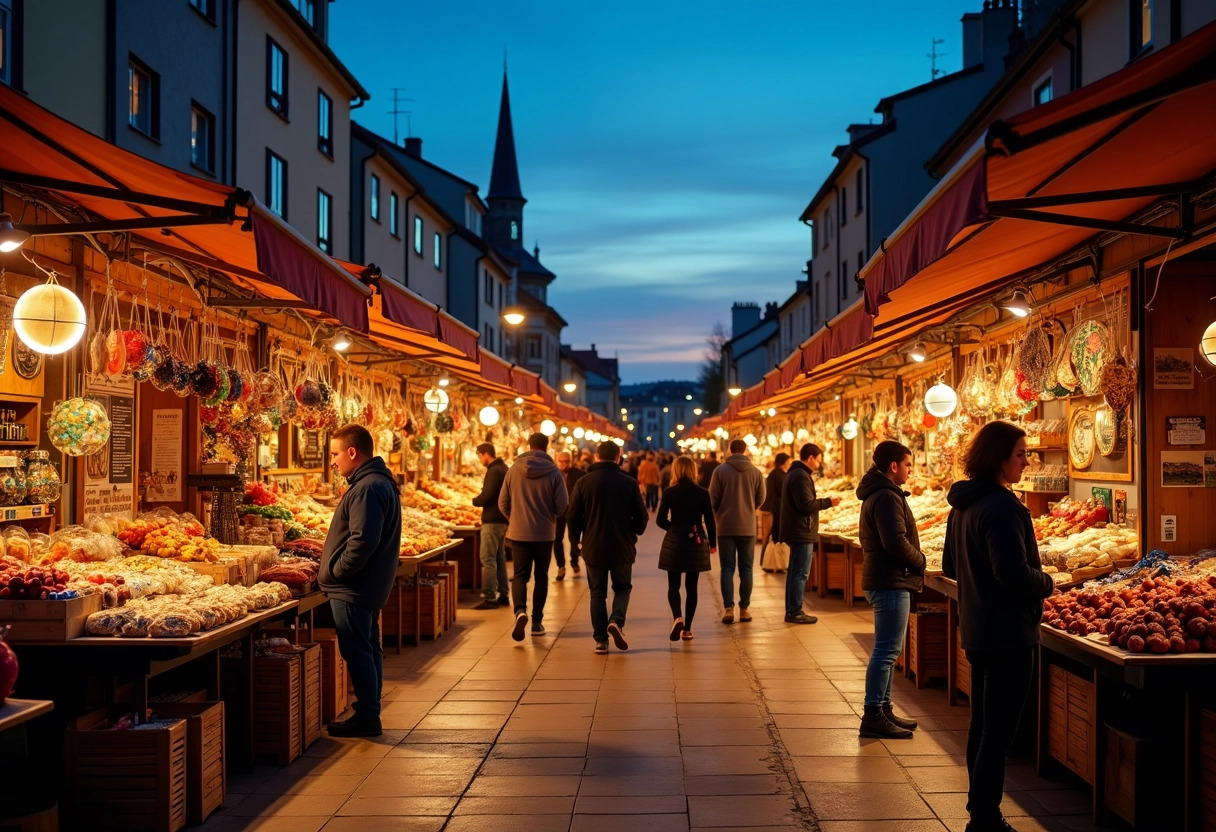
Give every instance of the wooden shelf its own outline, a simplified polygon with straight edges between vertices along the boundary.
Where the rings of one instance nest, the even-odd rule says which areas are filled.
[[[1056,495],[1068,494],[1070,492],[1066,490],[1061,490],[1057,491],[1053,490],[1045,490],[1025,489],[1013,488],[1012,490],[1018,493],[1031,494]]]
[[[1057,445],[1054,444],[1050,445],[1041,445],[1033,446],[1027,445],[1026,452],[1046,451],[1050,451],[1054,452],[1059,451],[1067,451],[1067,445]]]
[[[39,520],[53,517],[55,513],[54,506],[50,504],[39,504],[35,505],[23,505],[7,507],[0,507],[0,522],[6,522],[26,520]]]

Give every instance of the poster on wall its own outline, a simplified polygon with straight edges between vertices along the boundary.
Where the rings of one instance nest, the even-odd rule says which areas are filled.
[[[1161,456],[1161,483],[1163,487],[1203,487],[1205,483],[1205,451],[1162,451]]]
[[[141,472],[141,485],[145,490],[146,502],[182,502],[182,445],[184,414],[182,409],[153,409],[152,414],[152,434],[150,458],[146,463],[147,470]]]
[[[1194,384],[1193,373],[1193,348],[1155,348],[1153,363],[1153,389],[1192,389]]]
[[[88,379],[84,395],[100,402],[106,409],[111,422],[111,439],[102,450],[82,460],[85,473],[84,498],[84,514],[111,513],[132,515],[135,505],[134,449],[135,445],[135,397],[134,382],[130,379],[117,381]]]
[[[1178,416],[1176,417],[1167,417],[1167,440],[1169,445],[1201,445],[1206,444],[1206,416]]]
[[[1204,451],[1204,485],[1208,488],[1216,488],[1216,451]]]

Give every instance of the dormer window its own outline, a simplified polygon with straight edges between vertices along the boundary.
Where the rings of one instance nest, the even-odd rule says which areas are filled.
[[[510,223],[510,239],[514,241],[518,241],[519,237],[519,226],[517,221],[513,220]]]

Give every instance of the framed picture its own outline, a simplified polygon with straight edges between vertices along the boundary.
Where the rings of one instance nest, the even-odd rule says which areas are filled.
[[[1068,401],[1068,444],[1069,476],[1076,479],[1121,482],[1132,482],[1133,435],[1131,435],[1129,413],[1125,411],[1115,411],[1106,405],[1102,396],[1074,397]]]
[[[16,372],[22,379],[31,380],[36,378],[43,368],[43,355],[32,350],[19,338],[15,334],[11,336],[12,345],[13,365]]]

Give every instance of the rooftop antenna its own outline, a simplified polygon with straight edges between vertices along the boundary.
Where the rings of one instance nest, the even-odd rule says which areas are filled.
[[[931,80],[935,80],[940,75],[945,75],[945,70],[936,68],[936,59],[943,57],[949,53],[941,53],[937,52],[937,46],[944,43],[944,39],[932,38],[931,52],[925,55],[931,58]]]
[[[410,102],[415,102],[415,99],[400,97],[399,93],[403,92],[406,88],[392,87],[393,99],[393,108],[387,113],[393,116],[394,128],[394,145],[399,144],[398,125],[398,116],[403,114],[407,116],[407,135],[412,135],[412,111],[400,109],[400,104]]]

